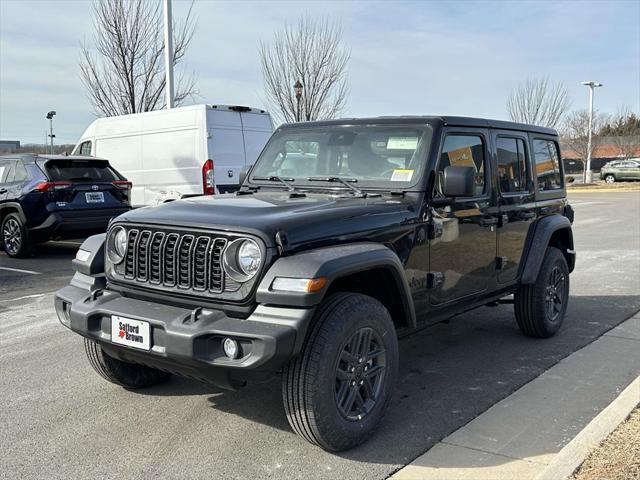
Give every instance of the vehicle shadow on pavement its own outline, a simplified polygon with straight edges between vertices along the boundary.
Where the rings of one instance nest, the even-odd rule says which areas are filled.
[[[403,465],[411,461],[442,439],[474,418],[575,351],[583,347],[640,310],[640,295],[627,296],[571,296],[565,325],[556,336],[546,340],[527,338],[520,333],[510,305],[478,309],[459,316],[449,322],[428,327],[400,341],[400,368],[396,390],[386,417],[377,431],[366,444],[338,455],[343,458],[363,462]],[[144,391],[150,395],[207,395],[211,407],[267,426],[293,433],[287,422],[281,399],[280,376],[268,382],[251,385],[237,392],[226,392],[212,386],[177,378],[167,384]],[[548,453],[531,451],[531,457]],[[318,448],[304,444],[300,448]]]

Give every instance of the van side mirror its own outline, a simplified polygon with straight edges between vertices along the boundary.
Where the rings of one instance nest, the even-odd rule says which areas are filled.
[[[474,185],[475,174],[476,172],[475,168],[470,166],[449,166],[444,169],[443,188],[443,194],[448,197],[468,197],[473,196],[475,192]]]
[[[252,165],[247,165],[242,168],[239,174],[239,185],[242,186],[245,181],[245,180],[249,175],[253,167],[253,163]]]

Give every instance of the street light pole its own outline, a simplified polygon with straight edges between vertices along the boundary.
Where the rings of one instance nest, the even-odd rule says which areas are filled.
[[[300,105],[303,87],[302,83],[298,80],[297,80],[294,86],[294,90],[296,98],[297,103],[296,114],[296,122],[300,122],[301,120],[300,109]]]
[[[50,154],[53,154],[53,146],[54,140],[53,140],[55,136],[53,133],[53,116],[57,115],[56,114],[56,111],[49,111],[46,116],[46,117],[49,121],[50,125],[50,132],[48,136],[49,136],[50,140]]]
[[[166,83],[165,81],[166,104],[166,108],[170,109],[174,107],[174,89],[173,66],[173,49],[172,26],[171,0],[164,0],[164,45],[165,67]]]
[[[591,163],[592,151],[592,139],[593,117],[593,103],[594,87],[603,87],[603,84],[597,82],[591,81],[587,81],[585,82],[581,82],[581,84],[589,87],[589,120],[588,133],[587,156],[585,170],[585,183],[591,183],[592,181]]]

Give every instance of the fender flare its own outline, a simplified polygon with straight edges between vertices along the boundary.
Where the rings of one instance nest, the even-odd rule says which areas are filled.
[[[26,227],[27,223],[27,219],[24,213],[21,205],[17,202],[6,202],[1,204],[0,205],[0,221],[4,220],[5,216],[11,213],[17,213],[21,221]]]
[[[575,262],[575,256],[571,223],[567,217],[560,215],[550,215],[539,220],[532,231],[530,240],[528,242],[529,247],[521,278],[521,284],[533,284],[535,283],[543,261],[547,248],[554,233],[561,230],[566,230],[568,235],[569,243],[566,248],[569,250],[561,252],[568,258],[569,271],[572,272]]]
[[[271,266],[259,284],[256,294],[256,301],[261,304],[282,305],[297,307],[310,307],[320,304],[334,281],[344,276],[382,267],[390,273],[400,294],[403,311],[407,325],[413,328],[416,324],[416,315],[411,293],[404,271],[404,267],[396,254],[384,245],[370,242],[357,243],[323,247],[280,258]],[[321,290],[311,293],[272,290],[271,286],[275,277],[298,278],[306,278],[310,279],[324,277],[328,280],[326,284]]]

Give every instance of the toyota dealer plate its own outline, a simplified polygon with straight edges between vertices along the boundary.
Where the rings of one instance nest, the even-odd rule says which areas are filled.
[[[103,192],[86,192],[85,194],[85,198],[87,203],[104,203],[104,196]]]
[[[124,317],[112,315],[111,322],[112,342],[118,344],[145,350],[150,350],[150,326],[148,322],[131,319]]]

